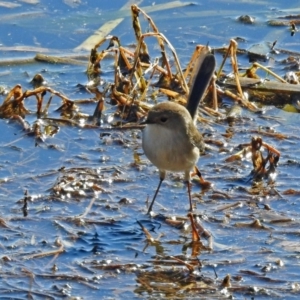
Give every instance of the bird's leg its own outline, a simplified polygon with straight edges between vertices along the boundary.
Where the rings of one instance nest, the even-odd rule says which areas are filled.
[[[160,180],[157,188],[155,192],[154,196],[150,205],[148,209],[147,215],[148,213],[149,215],[152,210],[153,205],[155,201],[157,195],[159,191],[161,185],[164,179],[164,177],[160,177]]]
[[[191,194],[191,188],[192,184],[191,183],[190,170],[186,170],[185,173],[184,177],[184,181],[185,181],[187,185],[188,197],[189,197],[190,209],[189,211],[193,211],[192,201]]]
[[[190,210],[192,213],[193,209],[191,195],[191,187],[192,185],[190,181],[186,181],[187,185],[188,195],[189,196]]]

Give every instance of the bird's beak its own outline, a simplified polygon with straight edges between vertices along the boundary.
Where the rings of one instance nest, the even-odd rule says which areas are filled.
[[[140,121],[139,125],[145,125],[151,123],[147,117],[146,119],[144,119],[141,123]]]
[[[147,120],[140,122],[139,125],[144,125],[148,124],[147,121]]]

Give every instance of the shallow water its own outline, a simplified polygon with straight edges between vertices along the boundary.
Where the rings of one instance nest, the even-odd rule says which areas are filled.
[[[43,143],[36,143],[34,137],[27,135],[19,124],[10,120],[1,119],[0,170],[1,243],[2,253],[0,292],[3,299],[64,299],[135,299],[142,298],[223,299],[227,297],[265,299],[297,299],[299,295],[300,274],[299,269],[299,216],[298,195],[284,195],[289,188],[299,192],[299,161],[298,114],[287,113],[270,105],[262,116],[242,108],[242,117],[232,126],[222,119],[209,124],[198,124],[200,132],[224,143],[223,151],[215,150],[202,157],[197,164],[205,178],[214,184],[214,190],[202,191],[197,182],[193,180],[193,197],[202,226],[213,235],[213,250],[198,250],[191,246],[191,234],[188,226],[179,229],[168,224],[163,217],[151,218],[146,215],[146,199],[151,198],[158,183],[158,173],[142,153],[140,129],[118,130],[109,128],[105,118],[101,128],[85,129],[74,126],[60,126],[60,131]],[[58,55],[78,53],[73,50],[105,22],[120,16],[124,18],[123,22],[113,30],[112,34],[119,36],[124,46],[135,43],[129,11],[118,12],[125,1],[101,1],[101,7],[97,6],[96,1],[63,1],[39,1],[36,5],[16,0],[19,7],[0,9],[0,51],[1,59],[33,57],[37,51]],[[298,47],[298,36],[291,37],[287,27],[268,27],[266,21],[281,15],[297,13],[297,1],[287,5],[281,1],[209,1],[194,1],[195,5],[149,13],[158,27],[175,47],[182,65],[186,66],[196,45],[208,43],[213,49],[228,45],[230,38],[239,36],[246,39],[239,47],[245,49],[256,43],[276,40],[279,48],[296,51]],[[91,98],[90,94],[79,89],[78,83],[86,85],[85,66],[36,64],[0,65],[0,85],[10,88],[20,83],[24,90],[32,88],[30,81],[35,74],[42,73],[49,85],[74,100]],[[248,143],[260,128],[272,127],[286,135],[285,140],[263,135],[263,140],[278,149],[281,153],[275,185],[271,186],[264,180],[256,190],[250,176],[252,163],[246,160],[233,163],[225,163],[225,159],[237,150],[239,144]],[[154,207],[156,213],[185,218],[188,210],[188,200],[186,190],[179,174],[169,174],[162,187]],[[103,61],[103,80],[111,81],[113,77],[113,59]],[[248,13],[256,18],[255,25],[245,25],[236,21],[236,17]],[[142,223],[158,241],[148,243],[137,221]],[[192,274],[180,263],[173,259],[174,256],[197,266]],[[59,98],[54,98],[48,115],[58,117],[55,111],[61,104]],[[23,216],[24,191],[29,193],[27,218]],[[83,112],[92,115],[95,104],[79,105]],[[231,287],[226,290],[222,286],[222,280],[227,274],[231,275]],[[37,108],[35,99],[29,98],[25,105],[33,111]],[[154,39],[148,40],[152,52],[159,53]],[[232,100],[224,99],[221,111],[233,105]],[[275,69],[281,75],[285,74],[282,65],[275,63]],[[243,67],[249,66],[245,56],[240,56],[239,61]],[[259,220],[263,227],[257,228],[250,225],[255,220]],[[230,129],[234,132],[232,138],[225,138],[224,133]],[[115,110],[107,104],[106,119]],[[34,114],[25,118],[31,124],[37,119]],[[141,163],[135,164],[134,153],[140,155]],[[140,7],[152,5],[151,1],[142,1]],[[287,55],[280,54],[274,61],[279,61]],[[217,52],[216,57],[219,65],[222,58]],[[231,72],[228,62],[224,70]],[[168,2],[156,1],[154,6]],[[202,239],[203,244],[207,245],[209,241]],[[89,55],[84,49],[80,54]]]

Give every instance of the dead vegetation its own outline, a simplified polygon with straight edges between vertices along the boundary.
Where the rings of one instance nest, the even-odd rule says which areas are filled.
[[[139,249],[142,255],[150,248],[155,248],[156,254],[151,260],[141,264],[107,260],[90,260],[79,266],[91,275],[96,271],[107,276],[112,272],[135,273],[138,285],[135,292],[142,295],[146,293],[150,294],[177,295],[187,292],[196,295],[223,297],[230,297],[235,293],[263,294],[263,290],[252,291],[253,285],[243,283],[243,275],[270,282],[277,281],[265,273],[241,270],[234,275],[227,274],[223,279],[216,276],[202,276],[201,268],[208,267],[214,270],[215,266],[240,265],[244,258],[237,258],[224,261],[215,258],[209,261],[200,260],[202,253],[212,253],[215,248],[213,234],[204,224],[217,223],[226,228],[231,220],[237,220],[231,230],[238,228],[249,228],[259,231],[272,231],[271,224],[294,223],[293,219],[283,215],[279,215],[266,204],[262,204],[258,198],[275,196],[282,197],[275,187],[278,162],[282,155],[275,145],[271,145],[264,140],[270,136],[274,141],[285,140],[289,135],[266,129],[248,129],[254,136],[249,140],[244,141],[233,150],[226,148],[226,143],[239,129],[234,132],[229,130],[221,136],[213,137],[205,136],[208,152],[212,155],[226,154],[220,165],[212,168],[216,175],[220,170],[236,171],[237,165],[248,159],[252,164],[251,183],[236,194],[214,188],[210,189],[210,200],[225,199],[230,203],[223,204],[214,209],[216,216],[211,214],[202,218],[202,213],[189,214],[187,217],[158,215],[152,220],[179,230],[180,234],[175,241],[161,234],[153,234],[142,221],[137,220],[137,226],[145,238],[143,249]],[[80,128],[109,128],[101,121],[107,105],[114,105],[119,122],[108,122],[113,129],[128,130],[140,128],[139,123],[161,94],[166,99],[185,105],[193,75],[193,67],[203,46],[197,45],[187,66],[182,67],[175,50],[165,35],[161,33],[148,14],[136,5],[131,5],[133,29],[136,39],[136,45],[132,50],[122,46],[121,39],[115,36],[108,36],[94,45],[86,62],[86,71],[88,83],[83,87],[92,94],[91,99],[73,100],[46,84],[39,75],[35,76],[33,90],[23,91],[21,85],[17,85],[8,92],[0,108],[0,117],[19,122],[27,135],[32,135],[39,144],[57,134],[61,126],[76,126]],[[294,103],[291,95],[299,93],[299,86],[284,79],[257,63],[241,74],[238,65],[238,46],[235,40],[231,40],[228,47],[222,50],[225,55],[205,98],[199,109],[198,120],[212,126],[219,122],[234,124],[241,121],[240,110],[245,109],[259,114],[262,110],[258,103],[269,104],[279,104]],[[67,168],[63,167],[55,173],[56,180],[49,191],[49,196],[36,200],[26,193],[21,201],[23,215],[30,217],[32,213],[27,209],[35,201],[63,202],[69,199],[78,201],[88,197],[90,202],[82,214],[74,216],[58,216],[54,222],[57,228],[73,241],[81,239],[86,229],[98,225],[106,228],[121,226],[123,217],[113,218],[105,216],[94,218],[92,209],[98,194],[110,195],[117,191],[108,186],[113,183],[124,183],[130,179],[120,169],[113,167],[101,168],[101,177],[96,169],[73,167]],[[58,272],[56,264],[52,264],[53,274],[32,272],[22,269],[22,275],[29,278],[40,277],[80,283],[92,289],[97,289],[98,278],[76,274],[65,274]],[[68,241],[57,239],[53,250],[19,256],[15,255],[14,259],[32,260],[50,256],[54,259],[65,252]],[[114,80],[103,87],[101,81],[103,60],[108,57],[114,59]],[[233,213],[246,204],[250,210],[262,206],[251,215],[252,221],[241,222]],[[122,205],[127,205],[131,201],[123,197],[118,203],[105,202],[97,205],[107,212],[118,211]],[[181,251],[190,255],[168,255],[163,252],[163,243],[183,245]],[[155,59],[146,44],[151,37],[156,39],[161,56]],[[77,63],[69,58],[61,60],[40,55],[36,58],[51,63]],[[227,115],[218,108],[224,98],[231,100],[233,104]],[[257,68],[262,68],[268,75],[272,75],[276,79],[269,81],[263,80],[256,75]],[[61,117],[52,117],[51,104],[54,97],[60,99],[60,107],[55,110]],[[280,287],[275,288],[270,283],[267,287],[274,297],[289,289]],[[86,103],[95,103],[94,115],[88,115],[82,112]],[[136,152],[130,167],[139,169],[143,163]],[[231,58],[232,74],[224,74],[223,68],[225,60]],[[150,28],[150,32],[144,32],[140,23],[141,15],[146,19]],[[36,111],[32,112],[26,106],[28,99],[36,100]],[[27,114],[36,115],[37,120],[30,125],[24,118]],[[93,246],[92,253],[101,253],[101,246],[89,241]],[[110,142],[124,144],[123,140],[118,136],[112,136]],[[288,189],[282,194],[289,195],[297,195],[300,191]],[[2,219],[2,228],[12,228],[10,221]],[[12,258],[7,255],[2,257],[3,262],[9,262]],[[202,193],[192,196],[202,202]],[[49,295],[54,298],[61,295],[60,291]],[[92,239],[100,243],[101,237],[96,235]],[[218,180],[218,178],[211,175],[210,181]],[[29,293],[40,295],[37,289]],[[217,213],[225,213],[220,217]],[[19,292],[24,290],[16,287]]]

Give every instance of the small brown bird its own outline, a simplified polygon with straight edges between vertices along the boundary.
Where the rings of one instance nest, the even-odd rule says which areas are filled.
[[[148,210],[148,215],[151,211],[161,185],[166,176],[166,171],[180,172],[184,172],[184,180],[187,182],[190,205],[190,210],[192,210],[192,205],[190,189],[190,173],[198,161],[200,154],[204,149],[205,145],[201,134],[195,125],[194,120],[197,113],[198,105],[205,92],[213,74],[215,67],[215,57],[206,50],[200,56],[197,62],[194,79],[186,108],[179,104],[172,102],[165,102],[155,105],[149,112],[145,122],[146,126],[143,131],[142,140],[142,145],[144,152],[147,157],[159,170],[160,181]]]

